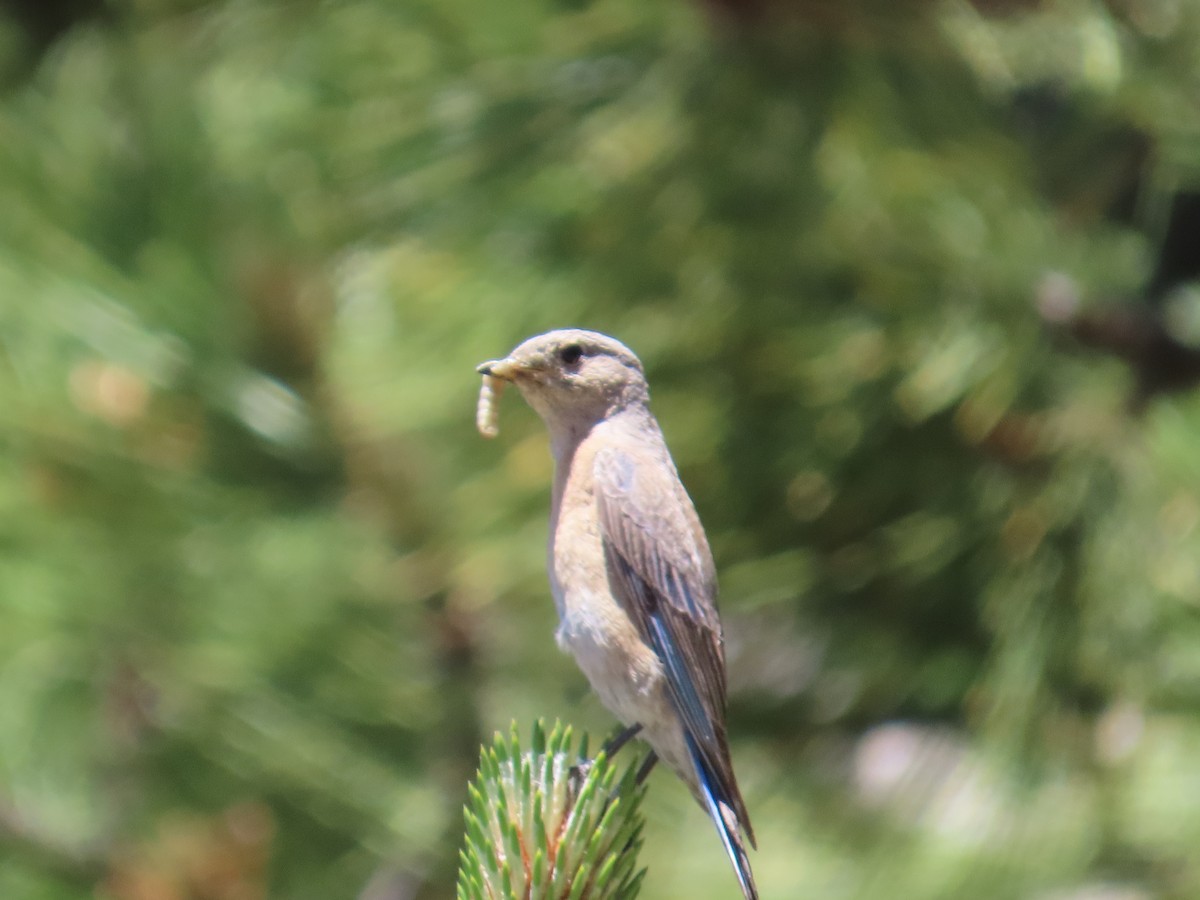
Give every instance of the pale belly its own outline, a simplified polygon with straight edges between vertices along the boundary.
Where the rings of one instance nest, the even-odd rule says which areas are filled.
[[[681,724],[670,700],[662,664],[649,646],[642,642],[631,622],[609,596],[587,596],[571,595],[558,602],[564,610],[556,635],[559,646],[571,653],[604,706],[625,725],[642,724],[642,736],[667,764],[694,790],[695,776],[685,745]]]
[[[572,597],[562,604],[562,614],[556,636],[560,647],[570,652],[605,707],[627,726],[653,718],[667,712],[663,668],[653,651],[641,641],[632,624],[610,597],[593,595],[586,598]]]

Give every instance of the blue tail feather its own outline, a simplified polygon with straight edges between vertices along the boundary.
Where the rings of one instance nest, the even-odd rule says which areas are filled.
[[[749,863],[735,820],[732,825],[728,819],[735,817],[728,802],[714,793],[715,780],[691,736],[685,734],[689,750],[698,775],[700,793],[707,811],[713,821],[730,860],[746,900],[758,900],[758,894]]]

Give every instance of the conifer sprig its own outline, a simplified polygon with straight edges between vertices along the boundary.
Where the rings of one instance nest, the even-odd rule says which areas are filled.
[[[643,828],[640,807],[644,789],[636,783],[635,766],[627,767],[621,774],[602,750],[592,761],[587,759],[587,735],[582,735],[576,746],[571,727],[556,721],[548,735],[540,719],[533,728],[531,750],[522,752],[515,722],[508,738],[498,733],[491,747],[482,748],[479,771],[467,792],[465,846],[460,853],[457,900],[631,900],[637,896],[644,871],[636,869]]]

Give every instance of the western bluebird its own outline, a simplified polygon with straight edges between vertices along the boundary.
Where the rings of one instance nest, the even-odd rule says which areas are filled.
[[[481,432],[495,434],[493,403],[504,382],[514,383],[547,426],[555,463],[548,559],[549,578],[560,621],[556,640],[572,653],[604,705],[632,731],[636,730],[684,781],[713,820],[747,900],[758,897],[741,834],[755,847],[752,828],[732,767],[725,725],[726,681],[722,633],[715,602],[716,576],[711,552],[694,506],[680,481],[659,426],[649,408],[649,391],[640,360],[625,346],[611,337],[585,330],[559,330],[525,340],[505,358],[480,364],[478,371],[485,376],[479,414]]]

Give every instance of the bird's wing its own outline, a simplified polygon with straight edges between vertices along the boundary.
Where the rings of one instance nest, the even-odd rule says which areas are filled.
[[[718,779],[723,795],[740,800],[729,759],[725,726],[726,685],[723,646],[715,599],[715,576],[711,556],[697,517],[671,465],[662,466],[653,451],[645,457],[632,451],[608,447],[597,452],[593,466],[601,533],[614,596],[664,665],[670,692],[687,734]]]

